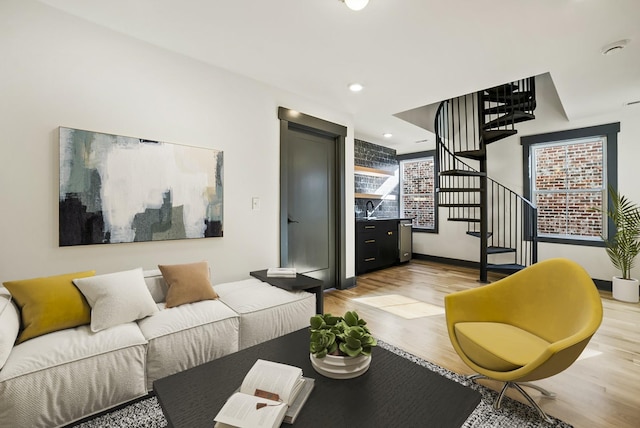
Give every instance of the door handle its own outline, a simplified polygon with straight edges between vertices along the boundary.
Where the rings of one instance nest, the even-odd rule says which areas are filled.
[[[293,220],[290,218],[288,218],[288,224],[295,223],[300,223],[297,221]]]

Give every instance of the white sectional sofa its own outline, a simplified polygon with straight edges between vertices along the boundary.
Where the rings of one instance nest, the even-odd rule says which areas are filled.
[[[307,326],[315,311],[315,295],[303,291],[293,292],[282,290],[254,278],[212,286],[220,298],[213,300],[206,300],[165,308],[167,286],[160,271],[146,271],[144,281],[159,310],[150,316],[94,332],[89,324],[45,334],[14,345],[20,324],[20,312],[6,288],[0,287],[0,427],[53,427],[65,425],[147,394],[152,388],[155,380]]]

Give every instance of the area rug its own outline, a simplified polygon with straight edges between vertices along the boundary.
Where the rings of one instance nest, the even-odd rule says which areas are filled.
[[[549,427],[572,428],[572,426],[558,419],[551,417],[553,423],[547,423],[542,420],[534,409],[509,397],[505,397],[500,410],[493,409],[492,404],[497,396],[497,392],[468,380],[463,376],[450,371],[413,355],[383,341],[377,341],[379,346],[458,383],[462,384],[479,392],[482,397],[481,402],[461,427],[466,428],[485,428],[489,427],[504,428],[509,427],[526,428]],[[155,396],[140,400],[120,408],[73,425],[79,428],[156,428],[167,427],[167,422]]]

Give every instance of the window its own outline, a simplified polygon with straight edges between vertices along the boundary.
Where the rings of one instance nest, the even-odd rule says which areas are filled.
[[[413,227],[414,231],[437,232],[437,206],[435,190],[435,180],[437,176],[436,160],[434,151],[430,151],[398,156],[400,164],[400,217],[413,219]]]
[[[539,241],[601,246],[603,241],[599,237],[608,235],[608,221],[602,208],[606,206],[607,188],[610,184],[617,188],[617,133],[619,129],[619,123],[611,124],[560,132],[524,137],[522,139],[525,168],[524,186],[525,196],[537,206],[537,229]]]

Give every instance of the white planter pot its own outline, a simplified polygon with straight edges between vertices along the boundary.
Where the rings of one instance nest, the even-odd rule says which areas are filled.
[[[310,359],[314,369],[323,376],[335,379],[350,379],[364,374],[369,368],[371,360],[371,356],[362,356],[362,355],[355,357],[327,355],[323,358],[318,358],[311,354],[310,355]]]
[[[625,279],[617,277],[613,277],[612,282],[612,287],[613,295],[614,299],[623,301],[627,302],[636,303],[640,301],[639,286],[639,279]]]

